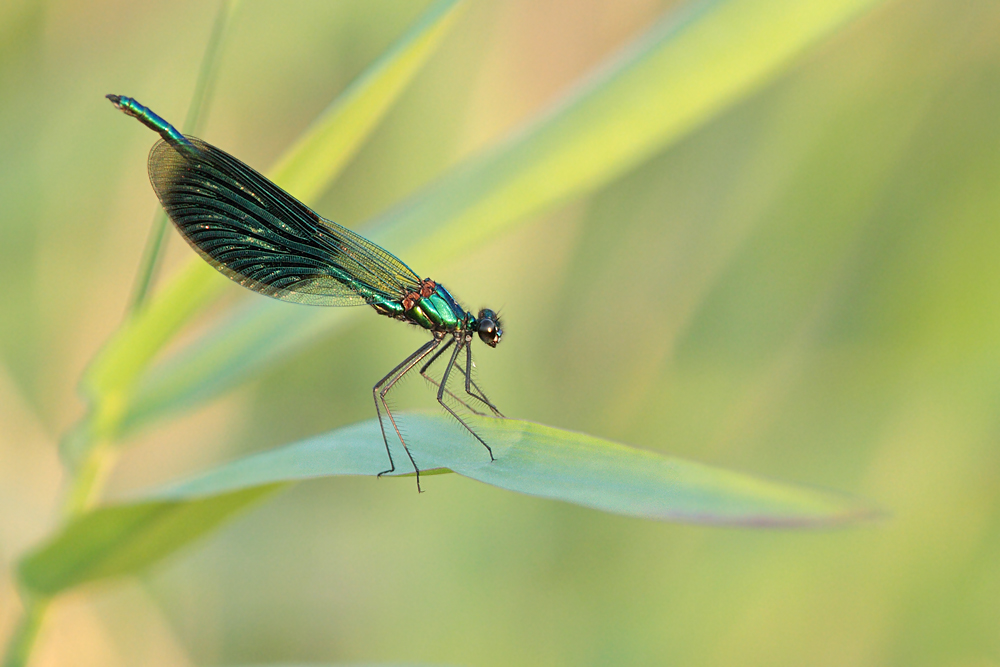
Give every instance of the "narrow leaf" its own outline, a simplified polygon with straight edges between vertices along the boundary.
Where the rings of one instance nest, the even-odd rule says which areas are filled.
[[[357,78],[305,132],[271,171],[272,180],[293,191],[299,200],[310,201],[322,194],[356,152],[439,45],[467,4],[455,0],[442,0],[433,5],[398,43],[380,57],[367,71]]]
[[[238,0],[223,0],[219,8],[202,61],[191,102],[184,122],[180,129],[186,134],[199,134],[216,82],[223,45],[238,4]],[[141,308],[157,273],[168,225],[166,213],[159,207],[155,215],[136,279],[128,313],[132,314]]]
[[[522,420],[464,417],[491,446],[496,461],[454,421],[439,413],[406,413],[402,418],[413,457],[422,470],[445,469],[498,487],[540,497],[566,501],[609,512],[644,518],[718,524],[790,526],[821,525],[860,518],[871,513],[858,499],[776,482],[658,454],[587,435]],[[297,443],[247,457],[157,493],[158,498],[176,500],[213,495],[266,484],[337,475],[373,475],[385,469],[387,462],[378,421],[372,419]],[[400,463],[407,460],[404,451],[394,452],[398,475],[413,474]]]
[[[436,48],[465,5],[461,0],[441,0],[433,5],[399,43],[368,68],[318,119],[280,160],[269,177],[307,201],[321,192],[341,171]],[[122,325],[90,366],[81,383],[82,390],[102,414],[100,436],[115,436],[124,395],[153,358],[184,324],[220,294],[228,282],[195,256],[192,262],[182,270],[140,311]]]
[[[470,417],[474,429],[492,446],[496,460],[491,462],[486,451],[454,422],[439,414],[410,413],[401,416],[413,455],[423,471],[446,470],[505,489],[633,517],[735,526],[816,527],[873,517],[873,509],[856,499],[828,492],[783,484],[629,447],[603,439],[524,421]],[[377,421],[370,420],[301,442],[241,459],[132,503],[99,508],[75,520],[49,542],[20,563],[21,582],[35,592],[52,594],[83,582],[136,571],[175,551],[262,495],[293,481],[339,475],[375,475],[386,468],[387,462]],[[396,450],[397,475],[412,475],[404,466],[406,454]]]
[[[596,71],[554,107],[496,147],[473,158],[370,226],[366,236],[402,257],[420,272],[441,265],[528,216],[600,187],[681,138],[779,75],[799,54],[877,0],[825,0],[803,3],[792,0],[720,0],[700,3],[682,18],[668,17]],[[341,319],[357,315],[357,309],[300,309],[294,313],[287,305],[259,298],[143,379],[122,417],[132,429],[164,412],[204,400],[228,388]]]
[[[24,559],[19,566],[19,577],[24,586],[39,595],[53,595],[84,582],[133,573],[161,559],[214,528],[240,510],[276,489],[277,485],[260,485],[207,497],[182,500],[157,500],[103,507],[73,519],[54,539]]]

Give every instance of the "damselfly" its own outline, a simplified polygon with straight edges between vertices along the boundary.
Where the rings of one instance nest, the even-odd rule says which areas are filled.
[[[106,95],[117,108],[157,132],[163,138],[152,147],[148,160],[149,177],[161,204],[185,240],[213,267],[243,286],[270,297],[303,304],[333,306],[369,305],[381,315],[422,327],[432,337],[373,386],[373,397],[391,467],[378,475],[396,471],[383,418],[383,410],[415,469],[419,491],[419,469],[388,406],[385,395],[409,372],[420,365],[419,373],[437,386],[437,401],[485,448],[493,461],[492,449],[446,401],[446,394],[476,414],[485,414],[468,403],[502,416],[473,380],[471,346],[474,333],[490,347],[496,347],[504,333],[496,312],[483,308],[476,316],[462,308],[442,285],[429,278],[422,278],[391,253],[332,221],[326,220],[246,164],[204,141],[184,135],[145,106],[126,96]],[[465,400],[448,389],[448,379],[455,368],[464,377]],[[431,366],[450,349],[440,381],[430,375]]]

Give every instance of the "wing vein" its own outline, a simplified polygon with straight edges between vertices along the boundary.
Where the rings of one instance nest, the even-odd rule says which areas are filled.
[[[199,139],[188,137],[194,148],[182,151],[161,140],[151,150],[148,163],[151,182],[164,208],[186,241],[216,269],[244,286],[274,298],[301,303],[338,306],[382,303],[399,300],[408,292],[419,290],[420,278],[398,258],[355,233],[320,216],[241,161]]]

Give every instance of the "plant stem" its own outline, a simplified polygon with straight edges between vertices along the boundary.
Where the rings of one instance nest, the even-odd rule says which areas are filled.
[[[63,516],[68,519],[81,513],[92,505],[103,486],[115,458],[110,441],[88,446],[86,458],[74,470],[63,506]],[[26,665],[39,632],[46,611],[50,603],[48,598],[37,597],[27,592],[22,592],[23,609],[22,614],[9,640],[1,667],[22,667]]]
[[[115,449],[109,440],[96,443],[90,443],[86,456],[80,465],[76,468],[63,504],[63,517],[68,520],[82,513],[91,507],[100,493],[114,462],[117,458]]]
[[[70,435],[75,438],[70,454],[83,454],[83,462],[69,466],[71,475],[62,513],[65,521],[87,511],[99,496],[116,457],[113,441],[94,435],[92,427],[95,412],[91,406],[91,411]],[[197,132],[217,75],[222,45],[239,0],[222,0],[212,30],[196,83],[194,93],[182,131],[189,133]],[[23,610],[6,648],[1,667],[26,667],[51,599],[38,597],[22,591]],[[166,216],[161,209],[155,216],[140,266],[128,312],[130,316],[143,305],[155,275],[163,245],[166,228]]]
[[[238,0],[224,0],[221,4],[209,39],[196,82],[194,93],[181,131],[186,134],[195,134],[199,131],[217,75],[222,45]],[[129,315],[136,312],[144,303],[156,274],[162,254],[167,228],[167,216],[161,208],[155,214],[139,268],[128,310]]]
[[[49,603],[48,599],[25,597],[22,615],[12,635],[8,644],[2,667],[22,667],[26,665],[35,641],[38,635],[43,617]]]

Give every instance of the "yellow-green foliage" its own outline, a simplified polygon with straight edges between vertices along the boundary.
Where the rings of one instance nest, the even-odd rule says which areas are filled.
[[[272,302],[225,282],[171,237],[159,279],[142,309],[122,323],[155,200],[145,176],[144,157],[154,136],[109,108],[104,93],[131,94],[175,123],[183,119],[214,18],[205,3],[13,2],[0,5],[0,559],[0,644],[13,632],[22,599],[30,601],[25,646],[35,619],[47,618],[31,654],[41,664],[211,664],[385,661],[452,664],[925,665],[1000,663],[997,408],[1000,384],[1000,93],[1000,11],[990,3],[854,0],[719,0],[699,2],[246,2],[232,16],[201,136],[273,177],[324,215],[364,233],[455,293],[470,308],[501,307],[507,332],[500,348],[475,350],[479,379],[505,414],[596,436],[506,422],[530,443],[582,464],[622,442],[757,475],[849,491],[888,511],[882,520],[854,530],[755,531],[643,521],[501,490],[454,475],[429,476],[419,497],[411,480],[345,478],[299,484],[166,561],[159,560],[287,480],[326,473],[281,449],[263,460],[251,454],[328,431],[333,443],[372,413],[370,386],[423,338],[361,309],[319,309]],[[751,498],[822,520],[865,511],[852,500],[685,463],[660,471],[721,493],[680,500],[746,511]],[[530,493],[548,489],[529,464],[510,483],[503,466],[460,468],[456,471]],[[411,416],[408,432],[431,453],[448,444],[443,420]],[[92,583],[50,605],[33,595],[137,570],[143,582]],[[147,492],[199,469],[210,470],[200,491]],[[399,408],[430,406],[431,391],[414,381],[397,394]],[[538,493],[598,507],[608,491],[581,475],[594,494]]]

